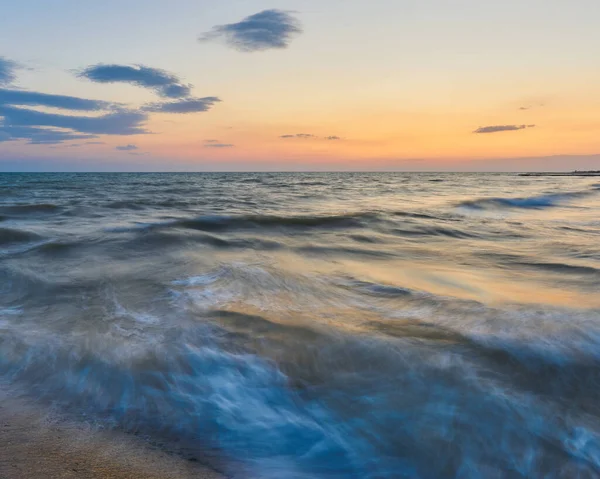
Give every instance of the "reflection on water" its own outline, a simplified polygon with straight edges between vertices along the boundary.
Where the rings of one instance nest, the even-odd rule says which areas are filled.
[[[295,478],[590,477],[600,476],[600,240],[600,185],[591,178],[442,174],[120,174],[116,175],[0,174],[0,375],[42,402],[51,402],[96,424],[142,434],[168,448],[216,462],[233,477]]]

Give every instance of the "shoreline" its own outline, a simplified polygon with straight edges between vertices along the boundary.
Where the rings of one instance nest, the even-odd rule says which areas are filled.
[[[519,176],[526,177],[544,177],[548,176],[555,177],[600,177],[600,172],[529,172],[527,173],[520,173]]]
[[[140,479],[227,479],[223,475],[199,463],[152,447],[144,441],[131,435],[114,431],[102,431],[41,410],[29,401],[12,395],[0,384],[0,478],[5,479]]]

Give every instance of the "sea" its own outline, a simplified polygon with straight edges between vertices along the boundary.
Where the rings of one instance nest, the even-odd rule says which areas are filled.
[[[337,478],[376,479],[401,478],[600,478],[600,178],[527,176],[512,174],[368,173],[257,173],[32,174],[0,173],[0,381],[41,405],[49,405],[98,430],[117,430],[143,438],[157,447],[207,463],[235,479]]]

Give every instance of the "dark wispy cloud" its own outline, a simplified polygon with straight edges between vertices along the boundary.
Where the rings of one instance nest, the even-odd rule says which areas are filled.
[[[218,25],[208,32],[199,37],[199,42],[221,40],[236,50],[244,52],[251,52],[287,48],[292,38],[302,32],[300,22],[288,12],[276,9],[269,9],[247,17],[237,23]]]
[[[43,128],[32,126],[15,126],[5,125],[0,127],[0,141],[27,140],[29,144],[58,144],[68,141],[90,139],[96,138],[96,135],[90,134],[83,134],[47,128]]]
[[[311,134],[302,133],[299,133],[295,134],[289,134],[281,135],[280,138],[285,139],[295,139],[293,138],[306,139],[317,138],[315,135]]]
[[[97,100],[93,100],[61,95],[55,95],[37,92],[11,89],[0,88],[0,105],[42,106],[59,108],[72,110],[91,111],[96,111],[106,109],[113,106],[111,103]]]
[[[184,84],[177,76],[164,70],[140,65],[97,64],[90,66],[78,73],[78,76],[99,83],[127,83],[150,89],[156,92],[160,96],[168,98],[181,98],[191,95],[191,85]]]
[[[128,144],[126,145],[118,146],[114,149],[121,151],[130,151],[137,150],[138,148],[136,145],[132,144]]]
[[[226,143],[222,143],[217,140],[206,140],[204,146],[206,148],[232,148],[236,146],[234,144]]]
[[[480,134],[491,133],[503,132],[508,131],[515,131],[522,130],[535,127],[535,125],[495,125],[491,126],[480,127],[472,133]]]
[[[5,105],[0,105],[0,116],[4,116],[4,126],[14,126],[46,127],[72,130],[78,133],[101,135],[132,135],[149,133],[142,125],[147,119],[147,115],[142,112],[125,110],[117,111],[94,117],[48,113],[22,108],[17,108]]]
[[[288,134],[282,135],[278,138],[285,139],[303,139],[326,140],[333,141],[338,140],[342,140],[342,138],[334,135],[322,137],[317,136],[313,134],[298,133],[296,134]]]
[[[538,104],[534,104],[524,105],[519,108],[519,110],[524,111],[525,111],[537,108],[541,108],[545,106],[545,104],[544,103],[540,103]]]
[[[104,145],[105,143],[106,142],[98,141],[89,141],[84,144],[93,145]]]
[[[16,77],[15,72],[18,67],[17,63],[4,57],[0,56],[0,85],[6,85],[12,82]]]
[[[205,112],[211,109],[215,104],[222,101],[217,97],[205,97],[203,98],[186,98],[178,101],[153,103],[144,107],[144,111],[163,113],[176,113],[180,114],[191,113]]]

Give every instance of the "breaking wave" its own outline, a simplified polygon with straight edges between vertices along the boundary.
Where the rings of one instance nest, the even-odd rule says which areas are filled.
[[[484,198],[464,201],[458,204],[459,207],[482,210],[487,209],[504,209],[508,208],[525,209],[541,209],[553,207],[562,206],[566,203],[589,196],[594,193],[591,191],[580,191],[578,192],[550,194],[537,196],[521,198]]]

